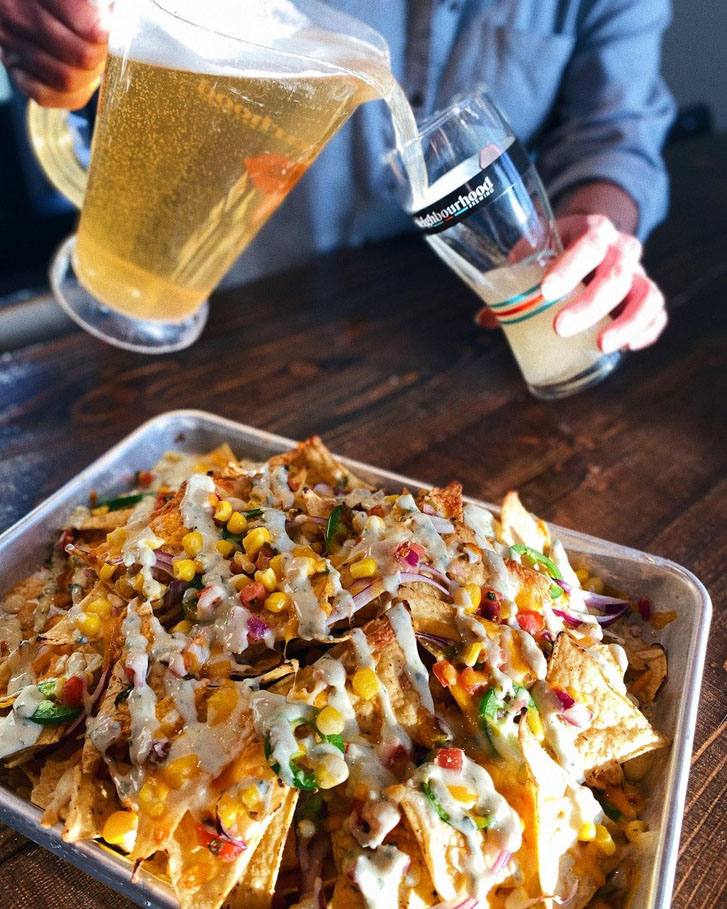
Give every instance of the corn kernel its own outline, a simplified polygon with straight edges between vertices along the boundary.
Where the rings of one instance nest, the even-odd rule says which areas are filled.
[[[371,668],[365,667],[356,671],[352,680],[352,687],[355,694],[365,700],[369,700],[375,696],[379,689],[379,681],[374,671]]]
[[[215,549],[225,558],[229,558],[235,549],[235,542],[228,540],[220,540],[215,543]]]
[[[481,603],[482,593],[481,588],[475,584],[468,584],[463,588],[469,600],[469,607],[467,611],[476,611],[479,607]]]
[[[472,667],[475,665],[483,647],[483,642],[473,642],[467,645],[466,645],[462,653],[463,660],[466,666]]]
[[[175,579],[188,582],[193,580],[195,575],[195,565],[193,559],[175,559],[172,565],[173,571],[173,575]]]
[[[279,613],[288,608],[290,600],[289,595],[281,591],[277,591],[270,594],[264,601],[264,608],[273,613]]]
[[[231,581],[234,588],[238,593],[243,587],[247,586],[252,582],[251,578],[244,574],[239,574],[232,577]]]
[[[371,515],[367,518],[364,526],[367,531],[373,534],[379,535],[383,533],[385,529],[385,523],[382,518],[377,515]]]
[[[634,820],[625,825],[624,830],[626,836],[630,842],[634,842],[638,837],[646,831],[646,824],[640,820]]]
[[[102,580],[110,580],[116,570],[115,566],[108,563],[104,563],[101,567],[98,572],[99,578]]]
[[[321,789],[331,789],[343,782],[348,778],[348,767],[342,755],[335,754],[327,754],[315,765],[315,774],[318,785]]]
[[[598,824],[596,828],[595,842],[598,847],[605,855],[610,856],[614,854],[617,848],[608,830],[604,825]]]
[[[343,732],[345,725],[345,721],[343,715],[335,708],[331,706],[326,706],[320,712],[316,720],[316,725],[321,734],[326,736],[333,735],[337,735]]]
[[[266,527],[257,527],[247,533],[243,540],[243,546],[246,553],[251,556],[258,552],[263,545],[271,541],[271,536]]]
[[[164,783],[171,789],[180,789],[198,772],[198,760],[196,754],[190,753],[174,760],[163,765],[161,772]]]
[[[285,556],[281,553],[274,556],[270,561],[269,566],[275,573],[278,579],[283,579],[285,575]]]
[[[99,616],[92,613],[81,613],[75,622],[78,629],[86,638],[93,638],[97,636],[101,628],[101,620]]]
[[[140,570],[134,577],[131,582],[131,585],[135,591],[140,592],[142,591],[145,581],[143,573]]]
[[[378,566],[376,562],[373,558],[366,558],[354,563],[350,567],[350,571],[352,578],[357,579],[365,578],[374,576],[378,570]]]
[[[139,809],[153,818],[159,818],[164,814],[166,809],[165,805],[169,792],[169,786],[162,780],[151,776],[144,784],[140,790],[138,796]]]
[[[272,593],[277,588],[277,577],[274,570],[269,567],[266,569],[256,571],[254,575],[255,581],[260,582],[268,593]]]
[[[310,546],[295,546],[292,551],[292,555],[297,558],[306,558],[316,560],[318,559],[318,555]]]
[[[172,633],[177,632],[181,632],[185,634],[188,634],[192,627],[192,623],[189,619],[184,619],[178,623],[171,629]]]
[[[107,819],[103,826],[102,837],[109,844],[122,846],[127,852],[131,851],[138,826],[138,817],[135,812],[119,810],[112,813]]]
[[[238,695],[235,687],[220,688],[211,694],[207,702],[207,707],[208,725],[213,726],[220,725],[229,719],[238,703]]]
[[[237,511],[233,511],[227,523],[227,530],[232,534],[239,535],[246,531],[248,523],[246,516]]]
[[[91,509],[91,516],[101,516],[107,514],[110,510],[108,505],[101,505],[101,506]]]
[[[586,822],[579,828],[578,835],[579,842],[590,842],[595,839],[597,834],[596,825],[592,822]]]
[[[218,817],[223,827],[229,829],[235,828],[240,816],[244,809],[242,804],[228,793],[224,793],[217,802],[216,811]]]
[[[538,741],[540,742],[544,741],[545,735],[543,724],[539,712],[535,709],[527,709],[527,722],[530,730]]]
[[[257,787],[253,785],[244,790],[241,796],[242,803],[249,812],[258,811],[261,806],[261,799]]]
[[[221,500],[217,506],[214,515],[215,520],[223,522],[227,522],[230,518],[232,516],[233,510],[232,504],[227,500]]]
[[[205,569],[205,564],[203,560],[199,558],[195,558],[194,561],[195,572],[199,574],[204,573]]]
[[[186,554],[189,558],[194,559],[201,551],[204,545],[204,540],[202,534],[197,531],[193,531],[186,534],[182,539],[182,545]]]
[[[113,608],[111,602],[107,599],[103,597],[97,597],[85,607],[86,614],[91,614],[101,618],[108,617],[111,613]]]
[[[477,794],[471,790],[464,786],[454,785],[448,785],[447,788],[452,797],[456,800],[462,803],[467,807],[471,807],[475,805],[477,801]]]
[[[315,834],[317,829],[315,823],[309,819],[304,818],[299,821],[297,825],[296,832],[297,836],[304,840],[310,840]]]
[[[396,494],[391,494],[393,495],[388,495],[384,497],[384,501],[391,504],[395,504],[398,500],[400,495]]]

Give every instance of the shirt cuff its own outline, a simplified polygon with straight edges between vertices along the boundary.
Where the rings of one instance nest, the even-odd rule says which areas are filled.
[[[668,205],[669,178],[665,168],[645,159],[637,153],[622,149],[613,149],[606,152],[583,158],[561,169],[558,174],[546,182],[546,189],[551,200],[555,200],[567,191],[575,189],[579,185],[600,180],[606,180],[619,186],[633,199],[638,208],[639,216],[636,234],[642,242],[666,216]]]

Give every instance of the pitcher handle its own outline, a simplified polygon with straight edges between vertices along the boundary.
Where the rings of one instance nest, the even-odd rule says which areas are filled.
[[[30,99],[27,108],[27,126],[30,142],[36,157],[43,171],[54,186],[75,206],[80,210],[82,206],[88,178],[88,171],[77,155],[69,120],[70,110],[43,108]]]

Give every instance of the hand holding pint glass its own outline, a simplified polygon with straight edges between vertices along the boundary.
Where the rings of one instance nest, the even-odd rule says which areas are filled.
[[[532,163],[504,117],[483,89],[476,91],[420,124],[419,136],[412,147],[404,147],[389,157],[404,204],[434,250],[484,301],[501,326],[531,392],[542,399],[562,397],[593,385],[611,372],[622,358],[619,350],[604,355],[597,346],[598,334],[611,321],[607,318],[569,338],[555,334],[553,323],[560,310],[582,290],[582,285],[559,299],[545,299],[540,287],[545,273],[563,249],[544,188]],[[423,157],[424,180],[412,179],[415,162]]]
[[[206,321],[208,295],[334,134],[362,101],[374,96],[371,74],[389,74],[387,46],[378,35],[353,19],[310,0],[248,3],[243,14],[236,0],[117,0],[111,23],[108,60],[102,87],[88,175],[73,154],[65,111],[49,111],[30,104],[29,123],[38,157],[54,183],[82,210],[77,234],[62,246],[51,268],[51,279],[58,301],[79,324],[100,338],[123,348],[152,353],[185,348],[197,338]]]

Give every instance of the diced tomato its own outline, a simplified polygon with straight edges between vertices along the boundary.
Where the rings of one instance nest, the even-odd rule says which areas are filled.
[[[138,486],[142,487],[146,487],[150,485],[154,478],[154,474],[147,470],[139,470],[136,477],[136,481]]]
[[[437,751],[435,759],[435,763],[440,767],[446,769],[451,769],[457,771],[462,770],[463,758],[463,750],[456,748],[442,748]]]
[[[275,556],[276,552],[269,543],[265,543],[258,552],[255,562],[257,570],[265,571],[269,567],[271,559]]]
[[[476,670],[470,667],[465,667],[459,674],[458,680],[460,685],[466,689],[470,694],[489,683],[488,677],[483,673]]]
[[[527,610],[518,613],[517,618],[521,629],[530,635],[535,636],[544,630],[544,619],[541,613],[534,611]]]
[[[197,834],[197,838],[199,845],[205,847],[214,855],[225,861],[232,861],[244,851],[247,847],[243,841],[238,842],[234,842],[218,834],[209,827],[201,823],[196,824]]]
[[[385,511],[381,505],[376,505],[368,510],[368,514],[372,516],[376,516],[381,518],[385,517]]]
[[[434,664],[432,668],[435,676],[444,689],[449,687],[457,682],[457,672],[454,666],[449,661],[441,660]]]
[[[651,617],[652,608],[650,601],[647,597],[641,597],[637,602],[637,606],[640,616],[644,621],[648,621]]]
[[[242,605],[247,606],[261,605],[264,601],[267,595],[264,585],[260,581],[255,581],[242,588],[239,597]]]
[[[69,678],[63,686],[61,693],[61,698],[62,704],[66,707],[79,707],[82,705],[85,686],[84,681],[81,677],[73,675]]]
[[[425,550],[423,546],[419,544],[414,542],[409,542],[409,549],[418,555],[421,560],[425,555]]]
[[[409,753],[405,746],[399,742],[390,748],[383,760],[384,765],[395,773],[398,771],[403,773],[409,758]]]

